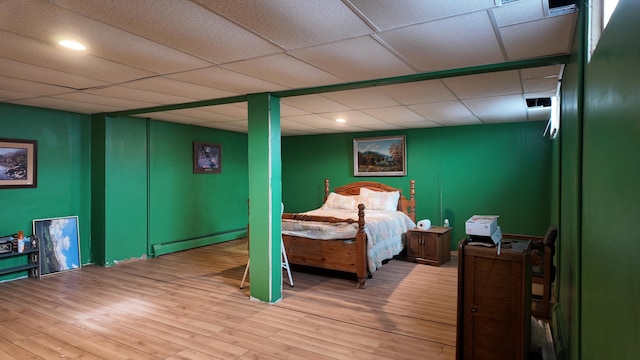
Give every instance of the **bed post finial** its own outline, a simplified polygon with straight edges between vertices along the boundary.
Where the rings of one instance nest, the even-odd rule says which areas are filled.
[[[324,199],[325,203],[329,195],[330,191],[330,182],[328,178],[327,177],[324,181],[325,185],[325,190],[324,188],[325,194]]]
[[[410,212],[409,216],[414,220],[414,223],[416,221],[416,217],[415,208],[416,204],[415,199],[415,180],[410,180],[410,196],[409,203],[411,207],[409,211]]]

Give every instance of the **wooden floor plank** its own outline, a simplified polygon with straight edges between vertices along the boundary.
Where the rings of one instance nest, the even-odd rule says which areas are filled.
[[[283,299],[272,305],[250,299],[250,278],[244,289],[239,288],[248,255],[245,238],[144,260],[136,259],[110,267],[86,266],[81,269],[43,276],[41,280],[25,279],[0,283],[0,359],[76,358],[91,359],[234,359],[249,360],[297,359],[314,360],[337,359],[455,359],[457,275],[456,258],[440,267],[416,264],[394,259],[375,272],[365,289],[356,289],[356,280],[345,274],[313,271],[303,268],[293,268],[295,287],[283,286]]]

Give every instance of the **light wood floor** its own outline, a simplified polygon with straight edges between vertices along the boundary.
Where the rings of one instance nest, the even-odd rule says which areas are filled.
[[[149,259],[124,262],[112,267],[86,266],[79,270],[47,275],[40,280],[22,279],[0,284],[0,359],[337,359],[455,359],[457,264],[455,256],[450,263],[437,267],[392,260],[376,272],[364,289],[355,289],[355,280],[294,270],[294,288],[285,283],[283,299],[273,305],[249,300],[250,284],[238,289],[247,258],[246,241],[242,239]]]

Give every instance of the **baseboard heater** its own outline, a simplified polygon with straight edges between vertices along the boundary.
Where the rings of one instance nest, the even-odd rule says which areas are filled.
[[[247,236],[247,231],[246,227],[241,229],[238,229],[206,235],[198,237],[162,243],[152,245],[153,255],[151,256],[156,257],[171,253],[214,244],[226,241],[238,239]]]

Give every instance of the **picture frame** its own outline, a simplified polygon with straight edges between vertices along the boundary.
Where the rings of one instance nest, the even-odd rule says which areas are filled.
[[[40,272],[41,276],[66,271],[75,270],[81,268],[79,228],[78,225],[78,216],[63,217],[42,219],[33,220],[33,232],[40,241]]]
[[[406,161],[406,137],[402,135],[400,136],[393,136],[362,138],[354,138],[353,142],[354,156],[354,176],[406,176],[407,172]]]
[[[221,145],[216,143],[202,142],[193,142],[193,174],[214,174],[221,173],[222,165]]]
[[[19,188],[37,188],[37,141],[33,140],[14,139],[0,138],[0,189]]]

